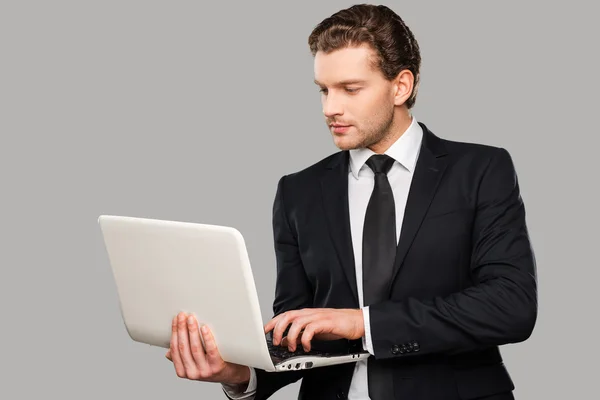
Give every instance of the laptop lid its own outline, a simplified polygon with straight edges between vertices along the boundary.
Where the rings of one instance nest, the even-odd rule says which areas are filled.
[[[236,228],[196,223],[110,215],[101,215],[98,219],[117,289],[122,317],[129,336],[135,341],[165,348],[170,344],[172,318],[180,311],[194,313],[201,324],[206,323],[212,331],[221,355],[225,361],[270,370],[274,369],[266,343],[259,303],[254,280],[243,236]]]

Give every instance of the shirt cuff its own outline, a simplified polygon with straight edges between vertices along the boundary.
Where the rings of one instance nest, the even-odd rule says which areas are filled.
[[[374,350],[372,342],[371,332],[370,325],[370,320],[369,307],[367,306],[362,308],[363,312],[365,335],[362,339],[363,349],[368,351],[372,355],[374,355]]]
[[[256,373],[254,368],[249,367],[250,371],[250,378],[247,389],[243,393],[239,393],[239,392],[235,390],[236,386],[226,384],[222,384],[224,390],[228,397],[234,400],[242,400],[240,399],[248,400],[252,400],[255,394],[257,385],[256,378]]]

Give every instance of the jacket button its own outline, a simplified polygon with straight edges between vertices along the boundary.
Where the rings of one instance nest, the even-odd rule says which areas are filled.
[[[400,349],[398,345],[394,345],[391,350],[392,354],[397,355],[400,351]]]

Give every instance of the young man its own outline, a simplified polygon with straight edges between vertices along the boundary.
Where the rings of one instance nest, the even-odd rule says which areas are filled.
[[[531,335],[537,317],[536,268],[525,220],[525,211],[511,157],[504,148],[442,140],[410,114],[418,89],[420,61],[419,45],[401,18],[385,6],[357,5],[326,18],[310,35],[309,44],[314,57],[315,83],[320,87],[324,114],[335,144],[342,150],[301,171],[280,178],[272,212],[277,263],[277,279],[273,318],[264,329],[273,332],[273,343],[310,350],[312,339],[359,341],[373,356],[362,362],[283,373],[271,373],[226,363],[220,357],[209,332],[205,333],[206,353],[202,350],[195,320],[188,331],[184,314],[173,319],[172,346],[166,357],[173,360],[178,377],[223,383],[228,398],[264,400],[284,386],[303,377],[299,399],[351,399],[355,400],[422,399],[512,399],[513,382],[504,366],[497,346],[524,341]]]

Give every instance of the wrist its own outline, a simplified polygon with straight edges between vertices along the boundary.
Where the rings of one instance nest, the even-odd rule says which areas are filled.
[[[234,367],[232,372],[227,380],[222,383],[232,386],[238,386],[243,387],[244,391],[248,385],[250,380],[250,369],[246,366],[238,365]]]
[[[365,330],[364,313],[364,309],[362,308],[358,310],[358,316],[357,327],[359,334],[358,333],[359,338],[360,338],[364,337],[366,333]]]

